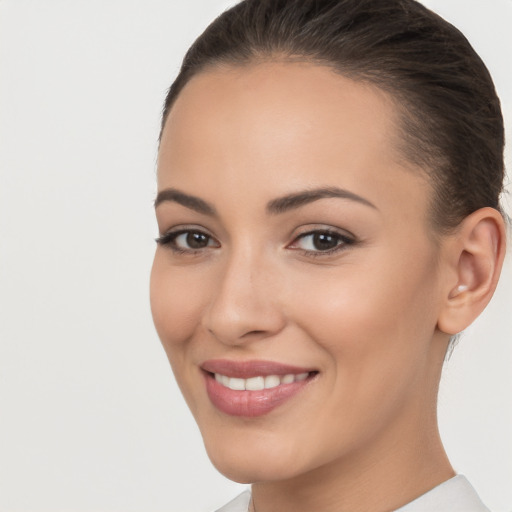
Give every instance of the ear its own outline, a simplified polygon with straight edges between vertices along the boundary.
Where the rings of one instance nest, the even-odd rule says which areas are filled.
[[[443,289],[442,303],[438,321],[438,329],[445,333],[452,335],[459,333],[470,325],[488,304],[496,288],[504,259],[506,242],[505,225],[502,215],[495,209],[487,207],[476,211],[464,219],[456,233],[450,236],[443,256],[444,262],[448,267],[446,285]]]

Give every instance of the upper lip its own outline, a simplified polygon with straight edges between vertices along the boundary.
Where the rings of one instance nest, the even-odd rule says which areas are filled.
[[[258,376],[297,374],[314,371],[314,369],[305,367],[300,367],[271,361],[261,360],[238,361],[226,359],[215,359],[204,362],[201,366],[202,369],[211,373],[216,373],[232,377],[245,379]]]

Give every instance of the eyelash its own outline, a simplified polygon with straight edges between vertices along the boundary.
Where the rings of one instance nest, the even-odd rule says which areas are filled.
[[[316,257],[329,256],[344,250],[349,246],[353,245],[357,242],[354,237],[347,234],[343,234],[337,231],[330,229],[315,229],[301,234],[296,237],[292,243],[288,245],[288,248],[292,248],[294,250],[302,250],[303,254],[309,257]],[[323,250],[318,250],[314,251],[310,250],[298,249],[291,247],[299,241],[316,235],[326,235],[335,239],[337,239],[337,243],[333,248],[322,251]]]
[[[337,231],[329,229],[315,229],[299,235],[286,247],[292,250],[301,250],[305,256],[312,257],[316,257],[329,256],[344,250],[349,246],[356,244],[357,240],[353,237],[349,235],[340,233]],[[208,245],[201,248],[193,249],[195,248],[183,249],[176,245],[176,239],[183,234],[192,235],[197,234],[208,238],[208,243],[215,238],[199,229],[180,229],[180,230],[168,232],[155,239],[158,245],[167,247],[176,254],[193,255],[200,253],[204,249],[211,247]],[[299,241],[315,235],[319,236],[324,235],[337,239],[337,244],[332,248],[324,251],[320,250],[306,250],[294,247]]]
[[[176,239],[180,236],[184,234],[191,235],[195,234],[204,236],[208,238],[208,243],[212,240],[214,240],[212,236],[198,229],[180,229],[175,231],[171,231],[164,234],[155,239],[158,245],[167,247],[177,254],[187,254],[192,255],[196,254],[200,252],[207,247],[194,249],[195,248],[185,249],[181,248],[176,245]]]

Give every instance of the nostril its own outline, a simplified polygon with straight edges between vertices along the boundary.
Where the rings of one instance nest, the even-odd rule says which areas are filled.
[[[202,318],[202,327],[216,340],[227,345],[233,345],[256,342],[277,334],[283,329],[286,324],[285,318],[279,306],[267,300],[258,300],[254,293],[243,301],[239,298],[227,293],[231,290],[225,289],[207,305]]]
[[[265,334],[266,331],[262,330],[253,330],[244,334],[243,336],[248,337],[252,335],[260,335]]]

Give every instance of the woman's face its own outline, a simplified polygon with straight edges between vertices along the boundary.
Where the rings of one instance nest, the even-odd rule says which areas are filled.
[[[383,92],[340,76],[328,68],[304,63],[269,63],[243,67],[212,69],[194,77],[180,94],[167,120],[159,152],[157,216],[161,239],[156,251],[151,280],[151,302],[155,324],[179,385],[203,435],[207,451],[219,470],[234,480],[247,482],[290,478],[315,469],[380,460],[399,454],[392,446],[414,441],[431,422],[439,370],[448,338],[436,329],[441,293],[440,249],[432,241],[427,214],[430,189],[418,170],[407,164],[396,149],[398,137],[396,108]]]

